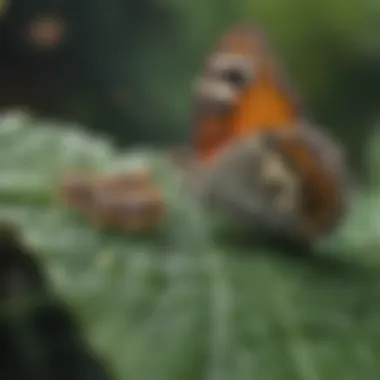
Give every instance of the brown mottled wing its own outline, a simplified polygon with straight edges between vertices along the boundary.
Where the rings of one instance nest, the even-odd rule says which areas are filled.
[[[312,236],[316,234],[329,232],[343,216],[347,208],[348,194],[350,187],[350,177],[343,147],[320,127],[305,123],[300,124],[297,134],[293,136],[287,136],[277,141],[277,147],[289,164],[302,180],[302,205],[303,213],[301,233],[307,236]]]
[[[241,139],[230,145],[211,160],[202,166],[198,175],[195,192],[207,210],[220,213],[233,223],[243,229],[252,231],[263,230],[271,234],[280,235],[287,235],[287,230],[294,228],[299,222],[300,209],[299,208],[300,186],[296,177],[276,150],[271,148],[266,139],[266,134],[259,134],[255,133],[245,139]],[[276,202],[277,197],[280,201]]]
[[[284,237],[299,241],[312,241],[328,232],[335,227],[346,210],[348,182],[347,168],[342,150],[324,131],[302,123],[291,131],[274,131],[253,134],[230,145],[206,164],[202,166],[202,173],[198,178],[197,194],[207,208],[224,213],[232,221],[252,230],[262,230],[274,236]]]

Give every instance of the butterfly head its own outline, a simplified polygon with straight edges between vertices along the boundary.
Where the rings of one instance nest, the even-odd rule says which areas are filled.
[[[260,39],[256,31],[250,28],[237,28],[235,27],[224,35],[220,40],[215,50],[206,61],[202,75],[196,82],[196,96],[199,103],[209,107],[210,110],[222,111],[233,107],[238,101],[240,96],[244,91],[253,81],[264,64],[260,50]]]
[[[270,47],[261,31],[249,26],[235,26],[220,38],[214,50],[206,60],[203,71],[195,83],[195,127],[196,149],[201,157],[210,157],[224,145],[254,130],[266,128],[270,125],[275,127],[288,125],[300,117],[298,100],[294,94],[284,82],[284,76]]]

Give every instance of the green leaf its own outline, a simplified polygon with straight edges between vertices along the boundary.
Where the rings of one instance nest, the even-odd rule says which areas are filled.
[[[137,150],[124,153],[117,152],[110,143],[80,131],[78,126],[45,125],[18,114],[10,114],[0,119],[0,219],[18,224],[26,242],[38,252],[56,289],[72,307],[83,323],[89,340],[110,363],[119,379],[157,380],[166,379],[248,380],[259,378],[270,380],[303,379],[377,379],[379,371],[380,337],[379,318],[380,276],[377,211],[380,205],[380,199],[374,192],[369,198],[364,190],[353,196],[353,207],[341,229],[320,245],[315,252],[285,252],[256,244],[246,245],[214,239],[208,220],[180,190],[180,177],[161,154],[148,150]],[[96,230],[85,220],[57,202],[55,194],[58,179],[63,172],[83,168],[99,171],[126,170],[145,162],[152,166],[168,201],[168,214],[160,230],[147,236],[124,235]]]

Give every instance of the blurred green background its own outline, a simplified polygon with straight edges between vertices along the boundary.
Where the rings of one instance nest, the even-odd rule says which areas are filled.
[[[7,0],[0,0],[0,109],[27,107],[40,117],[74,121],[86,126],[92,132],[87,135],[68,130],[52,130],[56,123],[19,119],[1,120],[0,199],[1,215],[17,223],[45,266],[56,288],[80,317],[96,350],[109,360],[121,379],[252,379],[256,373],[267,379],[378,379],[379,331],[379,203],[380,133],[367,145],[378,122],[378,105],[380,98],[380,0],[251,0]],[[184,201],[170,180],[164,180],[178,213],[164,238],[142,240],[101,234],[49,199],[51,188],[61,167],[88,160],[95,167],[112,167],[125,158],[105,144],[92,139],[93,131],[102,132],[124,147],[142,143],[160,145],[186,140],[190,126],[191,104],[191,83],[213,43],[227,27],[243,20],[258,23],[266,31],[315,120],[325,125],[343,141],[357,170],[367,155],[376,186],[361,188],[342,234],[327,249],[312,256],[290,260],[280,253],[256,246],[247,248],[211,244],[199,231],[204,228],[199,219],[192,216],[193,204]],[[59,358],[65,358],[59,346],[49,330],[44,336]],[[63,360],[58,370],[64,380],[77,378],[60,370],[73,368]],[[70,337],[57,323],[58,339]],[[10,328],[0,322],[0,336]],[[45,40],[45,49],[36,45],[36,40]],[[27,348],[34,354],[35,346],[30,344]],[[4,355],[3,364],[11,361]],[[7,269],[2,262],[3,276]]]
[[[232,24],[243,20],[255,22],[262,26],[272,41],[314,118],[331,129],[350,149],[352,161],[360,165],[365,138],[376,123],[378,114],[380,75],[380,25],[379,21],[380,2],[373,0],[354,1],[340,0],[268,0],[262,1],[240,0],[138,0],[7,0],[9,4],[2,15],[0,52],[1,62],[0,104],[5,107],[11,102],[26,104],[39,114],[77,121],[93,129],[103,131],[114,136],[116,141],[124,145],[145,142],[160,144],[186,139],[191,108],[190,101],[191,80],[200,68],[203,58],[219,35]],[[28,38],[28,25],[42,15],[62,20],[62,42],[49,49],[38,49]],[[13,95],[10,102],[10,89]]]

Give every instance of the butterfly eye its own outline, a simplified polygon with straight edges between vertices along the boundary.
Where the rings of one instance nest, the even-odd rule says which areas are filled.
[[[233,86],[234,88],[239,89],[243,88],[249,81],[250,79],[248,74],[245,70],[240,67],[232,67],[226,69],[222,71],[220,75],[222,80]]]
[[[215,56],[211,63],[211,70],[216,78],[220,79],[226,84],[231,85],[235,89],[240,89],[250,82],[252,78],[253,71],[252,62],[241,56],[229,54],[220,54]]]

